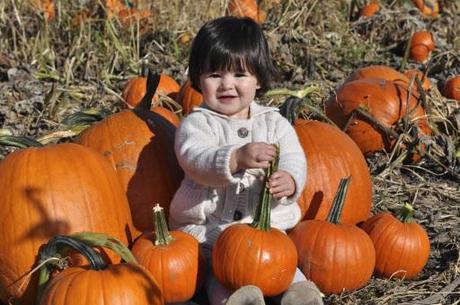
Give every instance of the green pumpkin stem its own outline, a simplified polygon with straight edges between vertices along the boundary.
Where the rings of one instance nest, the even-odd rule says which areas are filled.
[[[348,189],[351,180],[351,176],[344,178],[340,180],[338,188],[333,201],[332,206],[327,218],[327,221],[334,224],[338,224],[340,223],[340,219],[344,204]]]
[[[413,221],[414,208],[409,204],[407,203],[405,203],[403,207],[400,210],[397,216],[397,217],[401,222],[405,223],[409,223]]]
[[[174,240],[174,239],[169,232],[166,220],[163,209],[159,204],[156,204],[153,209],[154,218],[155,230],[156,239],[155,240],[155,245],[161,245],[165,246],[170,244],[170,242]]]
[[[90,246],[75,237],[58,235],[49,241],[40,252],[40,265],[41,263],[39,278],[37,297],[37,304],[39,304],[43,292],[50,277],[51,267],[63,268],[64,264],[63,263],[64,259],[60,260],[56,264],[56,260],[52,260],[49,258],[62,258],[65,248],[70,247],[76,250],[85,256],[90,264],[90,267],[95,270],[102,270],[108,267],[101,255]]]
[[[264,231],[271,231],[271,216],[272,196],[269,191],[268,181],[271,175],[278,170],[279,158],[280,150],[278,145],[275,145],[277,152],[274,161],[270,162],[270,166],[266,170],[266,174],[264,180],[264,184],[262,189],[259,203],[257,212],[254,220],[252,226],[257,229]]]

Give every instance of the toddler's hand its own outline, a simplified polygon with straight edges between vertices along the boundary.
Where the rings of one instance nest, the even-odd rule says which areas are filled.
[[[268,168],[270,164],[269,162],[273,160],[276,155],[276,148],[272,145],[266,143],[260,142],[250,143],[243,146],[235,151],[235,158],[237,170],[252,168]]]
[[[275,199],[279,199],[283,197],[288,197],[294,194],[296,189],[295,183],[293,178],[288,172],[280,170],[272,174],[269,180],[268,185],[269,183],[270,192]]]

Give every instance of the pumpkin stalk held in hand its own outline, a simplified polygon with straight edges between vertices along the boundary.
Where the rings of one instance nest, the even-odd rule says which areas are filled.
[[[295,273],[297,261],[297,256],[295,247],[291,240],[283,232],[270,226],[271,201],[268,185],[268,180],[271,174],[277,170],[277,162],[275,159],[267,170],[259,205],[253,224],[236,224],[229,227],[222,232],[216,242],[212,251],[212,265],[214,274],[221,284],[229,289],[234,290],[246,285],[254,285],[260,288],[265,296],[275,296],[285,291],[291,283]]]

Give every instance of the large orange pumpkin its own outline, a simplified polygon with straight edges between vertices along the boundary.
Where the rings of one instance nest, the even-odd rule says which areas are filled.
[[[26,275],[36,266],[38,251],[49,239],[58,234],[66,234],[84,230],[104,232],[119,239],[127,245],[130,241],[130,227],[132,227],[128,202],[112,166],[99,153],[80,145],[70,143],[46,146],[42,148],[29,148],[16,151],[8,155],[0,164],[0,187],[3,191],[0,197],[0,222],[2,226],[2,241],[0,245],[0,297],[6,304],[10,298],[18,300],[19,304],[33,304],[37,282],[37,273]],[[118,260],[119,258],[108,252],[111,259]]]
[[[198,106],[202,103],[203,99],[202,94],[196,90],[191,86],[191,82],[189,79],[182,85],[176,100],[182,107],[182,111],[183,115],[187,115],[188,114],[192,111],[193,107]]]
[[[198,241],[191,235],[185,232],[179,231],[169,231],[163,210],[158,204],[154,208],[155,229],[154,232],[147,232],[141,235],[133,244],[132,251],[138,262],[146,268],[151,273],[158,283],[164,297],[165,303],[171,303],[184,302],[191,299],[202,283],[204,278],[205,266],[205,261],[200,251],[200,247]]]
[[[129,108],[133,108],[137,106],[145,95],[147,91],[147,77],[139,76],[128,81],[123,90],[122,96]],[[171,77],[165,74],[162,74],[155,94],[152,100],[152,106],[156,106],[154,102],[158,100],[158,95],[163,95],[168,96],[175,100],[178,93],[180,89],[180,85]]]
[[[409,205],[405,205],[401,210],[397,217],[388,212],[378,214],[372,217],[362,224],[362,228],[369,234],[374,244],[376,252],[376,260],[375,273],[381,276],[389,278],[412,279],[422,270],[428,260],[430,251],[430,244],[428,236],[424,228],[413,220],[413,208]]]
[[[289,235],[296,246],[298,257],[298,264],[305,276],[314,282],[324,294],[337,294],[343,291],[352,291],[365,285],[371,277],[375,266],[375,250],[371,239],[363,230],[354,225],[340,223],[340,214],[346,192],[348,180],[342,179],[333,205],[327,220],[306,220],[296,225]]]
[[[176,159],[173,146],[176,126],[163,115],[149,110],[151,98],[155,92],[155,87],[152,92],[148,92],[141,103],[133,110],[125,110],[107,117],[103,120],[95,124],[83,132],[78,139],[79,143],[93,148],[110,160],[127,195],[133,219],[133,224],[138,231],[136,236],[145,231],[153,231],[153,221],[151,215],[151,211],[155,203],[165,202],[165,212],[169,211],[169,204],[183,177],[183,173]],[[163,108],[161,112],[169,112],[171,116],[174,114]]]
[[[407,76],[391,67],[383,65],[371,65],[369,66],[362,67],[356,70],[347,78],[345,82],[349,82],[354,80],[372,78],[377,78],[386,80],[391,81],[401,81],[407,83],[410,81]]]
[[[294,126],[308,161],[307,181],[303,192],[298,202],[300,206],[305,219],[317,219],[324,220],[330,211],[336,187],[342,177],[353,175],[353,180],[350,184],[348,195],[345,201],[341,218],[342,223],[354,224],[369,219],[372,203],[372,185],[371,178],[366,161],[359,148],[352,139],[339,129],[327,123],[297,119]]]
[[[381,126],[393,131],[396,123],[406,115],[409,121],[416,125],[421,133],[427,135],[431,134],[431,129],[428,124],[425,111],[418,100],[418,96],[413,92],[409,97],[409,92],[407,86],[403,83],[371,78],[369,79],[361,79],[348,82],[339,88],[335,95],[330,98],[326,103],[325,107],[326,115],[342,129],[348,124],[346,132],[357,144],[365,155],[369,155],[376,151],[386,150],[390,151],[393,147],[395,140],[391,135],[388,135],[372,122],[358,114],[349,122],[351,115],[359,108],[368,112]]]

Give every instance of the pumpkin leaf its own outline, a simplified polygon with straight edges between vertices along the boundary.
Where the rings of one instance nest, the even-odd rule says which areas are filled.
[[[77,112],[69,115],[63,119],[62,123],[69,126],[82,125],[90,125],[90,124],[101,120],[111,114],[110,110],[103,108],[99,110],[95,109],[90,109],[82,111]]]
[[[25,136],[2,135],[0,135],[0,136],[0,145],[6,146],[10,146],[19,148],[36,147],[43,147],[44,145],[38,141],[32,138]]]

